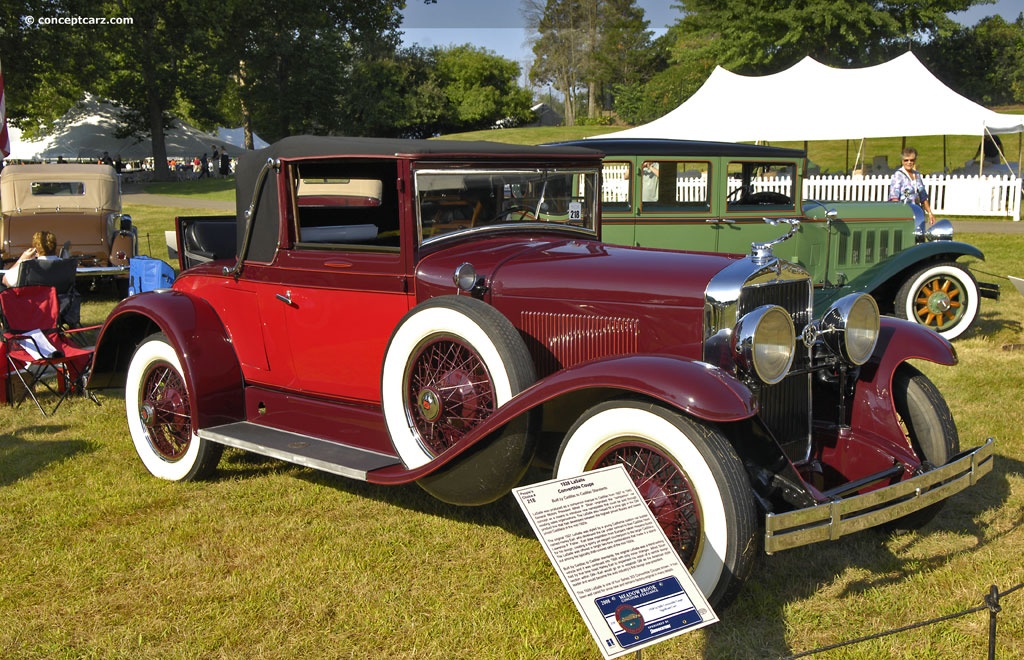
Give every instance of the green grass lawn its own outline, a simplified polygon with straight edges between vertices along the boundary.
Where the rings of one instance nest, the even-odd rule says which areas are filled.
[[[147,193],[159,195],[176,196],[217,201],[235,201],[235,181],[234,176],[219,178],[207,178],[178,182],[155,182],[142,184],[142,190]]]
[[[599,658],[599,652],[511,496],[480,508],[459,508],[438,502],[415,486],[377,487],[228,449],[214,480],[179,485],[150,478],[136,455],[126,428],[123,392],[100,392],[101,407],[76,399],[48,419],[29,407],[0,407],[0,653],[2,658],[298,658]],[[953,498],[934,522],[914,533],[863,532],[839,540],[764,557],[735,604],[720,614],[721,623],[644,650],[644,658],[774,658],[979,606],[992,583],[1003,589],[1024,582],[1020,550],[1024,545],[1024,415],[1020,401],[1024,356],[1024,299],[1003,279],[1002,299],[984,301],[978,325],[955,343],[961,363],[950,368],[919,364],[939,386],[954,413],[964,448],[997,438],[995,470],[972,489]],[[977,658],[987,653],[988,615],[982,612],[819,656],[831,658]],[[967,234],[958,237],[985,250],[987,260],[973,265],[990,282],[1008,274],[1024,275],[1022,235]],[[998,631],[998,658],[1024,657],[1024,590],[1003,599]],[[143,252],[166,258],[161,236],[175,214],[196,214],[196,210],[130,207],[142,234],[161,237],[143,245]],[[114,300],[87,298],[86,315],[97,322],[107,315]]]

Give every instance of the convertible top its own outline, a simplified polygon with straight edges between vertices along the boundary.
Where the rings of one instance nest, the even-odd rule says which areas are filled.
[[[284,160],[346,158],[355,159],[361,158],[374,159],[429,157],[441,160],[480,162],[525,161],[555,164],[585,161],[599,168],[601,153],[592,147],[570,146],[561,147],[522,145],[482,141],[395,139],[359,137],[299,135],[284,138],[263,149],[245,152],[239,157],[236,169],[237,255],[241,250],[246,217],[262,169],[269,159]],[[260,190],[250,254],[266,258],[273,254],[278,240],[278,191],[275,185],[265,186]]]

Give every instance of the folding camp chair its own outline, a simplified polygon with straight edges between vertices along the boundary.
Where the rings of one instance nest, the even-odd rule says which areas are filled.
[[[3,327],[2,336],[2,348],[6,358],[6,380],[15,379],[21,383],[22,390],[12,403],[17,407],[30,397],[43,415],[48,415],[36,395],[36,387],[41,386],[58,398],[50,414],[54,413],[69,395],[78,392],[88,395],[84,388],[84,377],[91,363],[94,349],[90,347],[80,347],[71,339],[77,332],[94,331],[96,327],[67,330],[59,327],[59,307],[56,288],[38,285],[11,288],[0,291],[0,315]],[[99,404],[98,400],[90,396],[93,401]]]
[[[61,258],[57,259],[34,259],[23,262],[20,266],[18,279],[16,283],[17,287],[36,285],[52,286],[56,288],[60,307],[60,323],[62,327],[76,328],[80,326],[81,297],[76,287],[77,259]]]

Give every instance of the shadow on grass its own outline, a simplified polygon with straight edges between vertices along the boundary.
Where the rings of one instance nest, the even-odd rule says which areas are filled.
[[[762,556],[759,565],[733,605],[718,613],[722,622],[708,629],[705,658],[735,657],[736,639],[756,629],[759,648],[751,648],[750,658],[777,657],[813,650],[809,648],[792,648],[787,639],[786,608],[788,604],[806,599],[835,582],[851,569],[858,569],[866,576],[848,582],[836,594],[837,598],[854,597],[942,569],[955,557],[995,542],[1024,522],[1024,512],[1018,512],[1015,522],[1002,524],[1006,531],[993,533],[978,522],[986,511],[1001,507],[1011,495],[1010,475],[1024,474],[1024,463],[997,455],[991,473],[982,478],[975,487],[954,496],[933,520],[910,535],[877,528],[846,536],[837,542],[821,543],[786,551],[770,557]],[[872,633],[933,618],[948,611],[907,612],[902,620],[883,622]],[[940,533],[954,534],[960,537],[956,544],[929,551],[926,546],[931,536]],[[978,601],[962,603],[964,609],[977,606],[987,585],[978,584]],[[847,641],[840,630],[832,643]],[[822,619],[822,626],[836,624]]]
[[[992,313],[987,314],[983,312],[978,315],[973,325],[964,336],[966,338],[974,336],[990,337],[1001,333],[1020,334],[1024,328],[1021,321],[1005,318],[1001,315]]]
[[[915,533],[905,534],[884,529],[873,529],[847,536],[834,543],[821,543],[783,552],[770,557],[761,554],[753,574],[733,604],[718,613],[722,622],[707,629],[706,658],[735,657],[737,638],[754,637],[748,657],[778,657],[811,650],[807,648],[792,648],[787,636],[787,605],[807,599],[838,581],[842,583],[835,595],[841,599],[854,597],[942,569],[958,556],[999,540],[1005,533],[994,533],[978,522],[987,511],[1001,507],[1011,495],[1010,475],[1024,473],[1024,463],[997,455],[992,470],[971,490],[953,497],[934,519]],[[282,474],[342,492],[413,511],[472,525],[495,527],[522,538],[533,538],[533,534],[512,494],[480,507],[461,507],[440,502],[415,485],[383,486],[357,481],[233,449],[222,458],[221,477],[240,478]],[[932,611],[908,612],[904,621],[888,622],[895,626],[929,619],[941,613]],[[934,549],[935,535],[944,533],[956,535],[957,539]],[[533,470],[522,483],[536,482],[549,478],[546,472]],[[844,583],[842,578],[852,570],[865,576]],[[1007,530],[1024,523],[1024,513],[1018,512],[1018,518]],[[963,603],[965,609],[978,603]],[[835,641],[845,641],[841,632]]]
[[[365,482],[323,472],[271,458],[239,450],[228,450],[221,461],[221,472],[230,471],[231,478],[241,478],[277,474],[286,474],[325,487],[388,504],[415,512],[443,517],[454,521],[483,526],[495,526],[520,537],[533,538],[533,533],[514,498],[510,493],[489,504],[480,506],[461,506],[449,504],[436,499],[414,483],[402,485],[387,486]],[[550,474],[531,470],[521,483],[533,483],[550,478]]]
[[[22,429],[0,436],[0,487],[12,484],[45,469],[50,464],[61,462],[76,455],[94,450],[94,446],[87,441],[79,440],[43,440],[39,439],[27,440],[21,437]],[[69,426],[61,424],[40,425],[33,429],[33,435],[44,434],[50,436],[55,436],[67,430]]]

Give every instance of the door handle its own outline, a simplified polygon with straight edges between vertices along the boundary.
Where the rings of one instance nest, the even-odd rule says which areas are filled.
[[[279,293],[275,294],[275,298],[294,308],[296,305],[291,298],[291,291],[289,290],[283,294]]]

